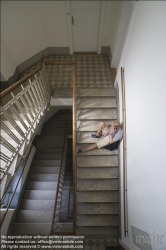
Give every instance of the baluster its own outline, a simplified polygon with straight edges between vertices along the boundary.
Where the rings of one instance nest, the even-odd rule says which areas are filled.
[[[32,124],[33,116],[30,109],[27,104],[24,96],[26,93],[25,91],[24,95],[20,96],[20,98],[26,109],[26,110],[31,118],[31,122]]]
[[[0,153],[0,157],[3,161],[7,163],[11,162],[11,160],[8,156],[1,152]]]
[[[26,131],[28,128],[24,121],[19,115],[18,111],[15,110],[14,106],[11,106],[10,108],[13,113],[16,117],[15,119],[19,120],[21,124],[25,129]]]
[[[20,142],[20,141],[16,136],[3,122],[2,120],[1,125],[1,129],[2,129],[15,141],[18,145]]]
[[[37,80],[38,87],[40,91],[42,103],[42,107],[44,104],[45,100],[44,95],[44,91],[42,87],[43,87],[42,84],[40,75],[38,78],[36,74],[35,73],[36,82]]]
[[[9,114],[5,111],[4,110],[3,115],[11,124],[20,135],[25,138],[25,137],[24,133],[17,123],[14,121],[12,117],[9,116],[11,115],[7,115]]]
[[[40,110],[41,108],[41,102],[40,104],[41,100],[40,102],[40,97],[36,88],[36,81],[33,81],[33,84],[30,79],[29,78],[29,82],[32,83],[31,85],[31,89],[34,95],[37,102],[37,110]]]
[[[2,144],[3,145],[13,153],[15,153],[20,157],[23,159],[25,158],[18,152],[19,148],[19,146],[16,148],[13,146],[1,136],[0,135],[0,139]]]
[[[25,95],[25,99],[26,99],[28,104],[30,108],[30,111],[32,108],[33,113],[32,114],[33,118],[35,118],[37,114],[36,112],[33,104],[34,104],[31,94],[29,89],[26,90],[24,88],[21,84],[22,89],[26,91],[25,92],[26,94]]]
[[[40,73],[40,80],[43,94],[44,99],[44,103],[47,99],[47,85],[46,87],[47,83],[48,82],[44,81],[44,77],[42,71],[38,72]]]
[[[32,101],[34,104],[36,109],[36,113],[39,113],[40,110],[38,104],[38,100],[36,96],[36,92],[35,94],[32,83],[30,79],[29,80],[31,88],[29,88],[30,98],[31,96]]]
[[[26,114],[25,110],[24,110],[20,104],[19,99],[18,101],[18,97],[17,99],[14,94],[11,92],[11,94],[14,99],[15,105],[17,106],[24,118],[27,122],[29,125],[31,122]],[[23,120],[21,117],[20,119],[23,121]],[[27,127],[26,128],[27,130]]]

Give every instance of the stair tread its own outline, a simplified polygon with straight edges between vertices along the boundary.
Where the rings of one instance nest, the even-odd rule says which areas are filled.
[[[85,155],[81,155],[81,153],[77,155],[77,167],[82,167],[86,166],[93,167],[98,167],[115,166],[113,167],[118,166],[118,160],[117,156],[112,155],[112,156],[107,155],[105,156],[99,156]]]
[[[50,223],[21,223],[15,222],[13,225],[13,230],[12,228],[13,235],[50,235],[51,227],[52,224]]]
[[[118,214],[118,203],[116,202],[88,202],[86,203],[77,203],[77,213],[80,214]]]
[[[84,120],[82,121],[78,121],[77,124],[77,128],[79,128],[78,131],[83,131],[87,132],[89,131],[94,132],[95,130],[95,133],[97,129],[99,124],[99,121],[94,120],[90,121],[88,120]],[[111,126],[111,122],[115,119],[110,119],[112,118],[105,120],[106,125],[109,127]]]
[[[78,156],[76,157],[85,155],[94,156],[98,156],[113,155],[118,155],[118,151],[117,149],[112,151],[108,150],[104,148],[99,148],[101,149],[97,149],[92,151],[82,152],[83,153],[76,155]],[[94,143],[82,143],[81,141],[77,143],[77,145],[79,149],[83,149],[93,144]]]
[[[117,104],[116,106],[116,98],[112,97],[103,97],[105,98],[101,97],[83,97],[85,98],[80,98],[82,99],[77,98],[77,111],[78,109],[93,108],[93,109],[100,108],[116,108]]]
[[[50,166],[52,167],[46,166],[48,167],[40,166],[42,167],[35,166],[34,168],[33,166],[32,173],[50,174],[58,174],[59,176],[60,167],[54,167]]]
[[[77,178],[80,179],[103,179],[114,178],[118,178],[118,168],[116,167],[101,167],[103,168],[97,167],[82,167],[77,169]]]
[[[108,215],[109,214],[103,215],[99,214],[95,215],[97,214],[89,214],[91,215],[87,214],[89,215],[77,215],[77,225],[82,226],[118,226],[118,215],[114,214]]]
[[[93,203],[95,204],[100,202],[101,203],[113,203],[118,202],[119,198],[119,194],[118,190],[86,190],[77,190],[77,203],[79,206],[79,203]]]
[[[22,199],[21,204],[21,205],[20,209],[23,210],[49,210],[53,211],[54,209],[54,205],[55,201],[53,200],[36,200]]]
[[[39,160],[61,160],[62,156],[62,154],[56,154],[48,153],[50,154],[46,153],[44,153],[40,154],[42,153],[37,153],[36,156],[36,158],[34,159]]]
[[[118,190],[118,179],[114,179],[116,178],[112,179],[86,179],[82,180],[78,179],[77,184],[77,190]]]
[[[116,96],[116,92],[114,88],[87,88],[83,89],[83,88],[78,89],[77,87],[77,95],[78,97],[83,96],[98,96],[96,97],[103,96]]]
[[[50,174],[46,173],[48,174],[44,173],[31,173],[29,181],[30,180],[38,181],[42,181],[46,182],[47,180],[47,182],[52,181],[50,182],[54,181],[58,181],[59,174]]]
[[[113,119],[117,119],[117,114],[116,109],[105,108],[101,109],[102,108],[94,109],[90,108],[88,109],[78,110],[77,113],[78,120],[83,120],[81,119],[88,120],[92,120],[97,119],[101,120],[106,119],[107,121],[109,116],[110,117]]]
[[[57,183],[59,182],[46,182],[42,181],[44,182],[32,181],[28,181],[27,188],[26,186],[27,191],[30,190],[53,190],[55,193],[55,191],[57,187]]]
[[[34,199],[32,200],[36,199],[34,200],[38,199],[41,200],[45,199],[46,200],[55,199],[56,190],[25,190],[24,195],[24,199],[32,199],[30,200]]]
[[[17,216],[16,221],[19,222],[23,222],[21,223],[25,222],[32,223],[30,222],[35,223],[33,222],[40,223],[51,223],[52,221],[53,209],[52,211],[44,210],[19,210]]]

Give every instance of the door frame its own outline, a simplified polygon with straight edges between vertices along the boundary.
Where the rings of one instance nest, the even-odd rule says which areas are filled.
[[[101,6],[100,17],[99,28],[98,41],[97,50],[97,54],[101,54],[102,39],[103,35],[104,25],[105,18],[106,8],[107,1],[101,0]],[[71,14],[71,0],[67,1],[65,1],[66,10],[66,14],[67,24],[68,34],[69,48],[70,54],[73,54],[73,40],[72,31]]]

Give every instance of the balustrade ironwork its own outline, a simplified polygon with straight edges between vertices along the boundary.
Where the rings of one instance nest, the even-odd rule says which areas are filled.
[[[67,233],[70,229],[71,234],[75,234],[76,200],[76,125],[76,66],[74,62],[57,63],[53,62],[44,62],[44,57],[43,55],[38,69],[29,74],[1,93],[0,92],[1,104],[1,118],[0,125],[1,131],[0,142],[1,146],[0,157],[1,169],[0,167],[1,187],[1,199],[0,203],[2,207],[5,195],[6,196],[13,179],[16,174],[21,162],[26,159],[30,151],[32,144],[32,142],[41,123],[49,105],[52,92],[51,81],[49,69],[50,65],[56,65],[57,69],[59,69],[60,85],[63,91],[63,82],[66,80],[63,74],[64,70],[68,70],[67,74],[70,78],[72,82],[70,87],[73,87],[73,146],[72,147],[73,155],[73,224],[69,229],[67,225],[58,224],[60,207],[59,200],[61,200],[64,175],[64,170],[66,158],[65,158],[67,147],[67,142],[64,143],[64,151],[61,166],[59,181],[55,203],[55,208],[52,226],[52,232],[57,231],[58,227],[62,233]],[[66,140],[68,139],[66,128]],[[66,83],[64,87],[67,87],[67,81]],[[56,91],[55,85],[53,90]],[[71,94],[70,89],[68,94]],[[5,217],[7,212],[6,210]]]
[[[43,64],[41,70],[37,72],[31,77],[9,93],[4,97],[1,98],[1,119],[0,124],[1,130],[0,145],[1,143],[0,162],[1,166],[0,170],[1,180],[1,196],[2,200],[6,193],[6,189],[7,185],[10,181],[14,175],[19,165],[21,160],[25,159],[28,147],[29,147],[34,137],[38,127],[47,109],[50,99],[50,91],[51,87],[48,78],[46,67],[44,63]]]

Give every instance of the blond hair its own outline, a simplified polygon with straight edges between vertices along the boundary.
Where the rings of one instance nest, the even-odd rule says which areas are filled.
[[[121,126],[120,122],[117,120],[113,121],[112,124],[113,124],[115,128],[120,128]]]

